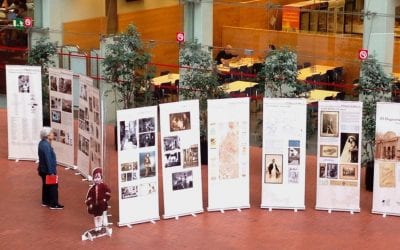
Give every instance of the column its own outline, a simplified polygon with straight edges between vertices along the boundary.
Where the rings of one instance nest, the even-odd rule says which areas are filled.
[[[212,46],[213,42],[213,1],[209,0],[185,0],[184,11],[184,28],[185,36],[187,41],[192,41],[196,39],[203,45]]]

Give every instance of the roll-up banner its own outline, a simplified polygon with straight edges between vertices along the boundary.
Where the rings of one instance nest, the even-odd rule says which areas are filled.
[[[319,101],[318,125],[317,176],[316,209],[332,211],[341,211],[360,212],[360,180],[361,152],[360,148],[362,136],[362,103],[350,101]]]
[[[158,150],[157,106],[150,106],[141,108],[122,110],[117,111],[118,160],[119,221],[118,226],[141,223],[159,219],[158,180]]]
[[[89,173],[91,176],[93,169],[98,168],[98,167],[103,168],[103,127],[101,107],[101,103],[100,92],[98,88],[92,86],[89,98],[89,113],[90,135],[90,148],[89,152],[90,158],[90,169]],[[92,82],[93,84],[93,80],[91,78]]]
[[[306,128],[307,106],[305,99],[298,99],[264,98],[263,107],[263,143],[262,166],[262,189],[261,208],[296,209],[305,209],[305,183],[306,149]]]
[[[52,144],[53,147],[57,156],[57,162],[62,165],[69,167],[74,167],[74,129],[73,108],[72,99],[73,87],[72,83],[73,77],[73,72],[69,70],[54,68],[49,68],[49,84],[50,92],[49,90],[50,104],[50,114],[51,126],[53,129],[55,134],[55,138]]]
[[[164,202],[164,218],[168,218],[198,213],[203,212],[202,189],[201,164],[200,159],[200,138],[199,115],[199,100],[191,100],[172,103],[160,104],[160,124],[162,151],[163,184]]]
[[[249,110],[250,98],[235,98],[212,100],[208,100],[208,199],[208,211],[246,208],[250,208],[249,193]]]
[[[376,120],[375,156],[374,169],[373,201],[372,212],[374,213],[400,216],[400,103],[377,103]]]
[[[42,114],[42,95],[41,72],[41,67],[37,66],[13,65],[6,65],[7,106],[8,130],[8,159],[23,160],[38,160],[38,155],[37,151],[40,138],[40,132],[43,123]]]

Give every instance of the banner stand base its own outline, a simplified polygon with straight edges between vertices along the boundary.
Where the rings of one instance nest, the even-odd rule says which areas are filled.
[[[261,205],[261,208],[266,209],[270,212],[272,212],[273,209],[289,210],[293,210],[294,212],[298,212],[300,210],[305,210],[305,206],[299,207],[285,207],[269,206]]]
[[[379,214],[382,215],[383,218],[386,218],[388,216],[400,216],[400,214],[398,213],[391,213],[385,212],[375,211],[373,209],[371,213],[375,214]]]
[[[250,205],[246,206],[235,207],[221,208],[212,208],[208,207],[207,210],[209,212],[218,211],[222,213],[225,213],[225,210],[238,210],[236,211],[241,212],[243,208],[244,209],[249,209],[250,207]]]
[[[35,163],[39,163],[39,160],[35,158],[22,158],[8,157],[8,160],[14,160],[15,162],[24,161],[34,161]]]
[[[117,223],[118,227],[122,227],[125,226],[129,228],[132,228],[132,225],[145,223],[149,222],[150,223],[155,224],[157,220],[160,220],[160,217],[155,217],[157,218],[153,218],[139,221],[127,223]]]
[[[315,207],[316,210],[328,211],[326,212],[331,213],[334,211],[337,212],[350,212],[350,214],[353,214],[357,212],[358,213],[360,212],[360,208],[356,209],[341,209],[331,208],[327,208]]]
[[[173,215],[163,215],[163,219],[166,219],[175,218],[175,220],[179,220],[179,217],[185,216],[189,216],[190,215],[194,217],[196,217],[196,214],[203,213],[204,211],[202,208],[201,210],[189,213],[185,213]]]

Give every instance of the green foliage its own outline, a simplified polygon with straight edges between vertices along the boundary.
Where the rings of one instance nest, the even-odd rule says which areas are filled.
[[[193,42],[186,42],[180,50],[179,60],[182,70],[180,80],[180,87],[181,85],[180,93],[183,99],[199,99],[200,111],[200,127],[202,136],[206,136],[207,120],[207,116],[206,112],[207,106],[207,99],[216,99],[225,96],[225,94],[219,86],[218,78],[216,70],[216,66],[208,49],[204,49],[200,43],[196,40]]]
[[[361,62],[361,75],[359,83],[359,88],[360,98],[363,103],[363,159],[365,162],[373,160],[374,156],[375,135],[376,123],[376,103],[390,101],[391,99],[391,88],[392,79],[385,74],[382,67],[374,56],[369,56],[369,58]]]
[[[138,32],[135,26],[130,24],[125,32],[118,35],[114,38],[114,43],[107,44],[105,59],[103,60],[104,72],[104,77],[108,83],[112,84],[112,89],[116,94],[116,98],[115,102],[122,103],[124,109],[140,106],[153,104],[153,99],[151,89],[151,78],[153,78],[155,73],[155,68],[149,64],[151,60],[151,55],[147,52],[151,47],[144,45]]]

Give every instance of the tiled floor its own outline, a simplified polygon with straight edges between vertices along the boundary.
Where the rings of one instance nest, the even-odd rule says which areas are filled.
[[[114,234],[110,237],[102,238],[92,242],[88,241],[82,242],[80,238],[82,233],[93,225],[92,217],[87,214],[84,199],[89,185],[72,171],[59,167],[60,183],[60,199],[66,208],[61,211],[52,211],[40,206],[40,194],[41,182],[36,173],[36,163],[24,161],[16,162],[7,160],[7,140],[0,140],[0,189],[1,193],[0,210],[0,249],[150,249],[325,249],[399,249],[400,218],[391,216],[385,217],[370,214],[372,193],[365,191],[364,184],[361,190],[361,212],[353,215],[343,212],[330,213],[314,210],[315,202],[316,156],[307,156],[306,177],[306,210],[297,212],[286,210],[274,210],[270,212],[260,208],[261,176],[261,148],[251,147],[250,192],[251,208],[241,211],[227,211],[223,214],[216,212],[205,212],[195,217],[188,216],[178,219],[160,220],[155,224],[147,223],[135,225],[130,229],[126,227],[120,228],[116,226],[118,213],[116,152],[113,143],[113,128],[108,126],[107,137],[106,179],[112,190],[111,209]],[[6,138],[7,130],[6,109],[0,109],[0,137]],[[207,166],[203,166],[203,205],[207,209]],[[160,184],[160,215],[163,215],[162,188]]]

